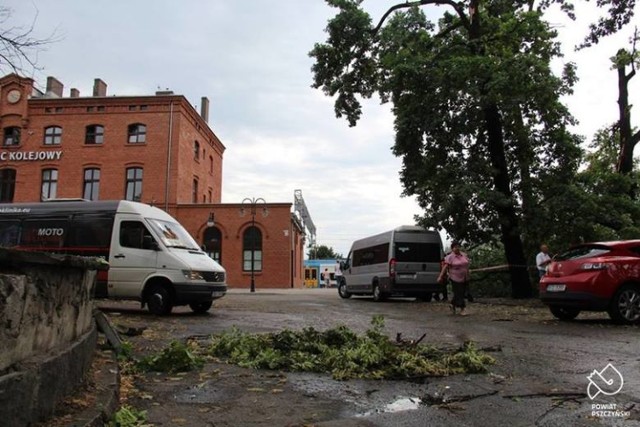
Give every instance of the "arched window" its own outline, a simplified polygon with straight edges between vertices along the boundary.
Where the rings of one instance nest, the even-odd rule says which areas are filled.
[[[243,235],[243,271],[262,271],[262,233],[256,226],[250,226],[245,231]]]
[[[193,149],[194,151],[194,158],[195,160],[199,160],[200,156],[200,145],[198,141],[194,141]]]
[[[125,199],[133,201],[141,201],[143,172],[143,169],[139,167],[135,167],[133,168],[127,168],[126,171]]]
[[[60,145],[62,136],[62,128],[58,126],[50,126],[45,128],[44,137],[44,145]]]
[[[101,125],[90,125],[86,127],[85,144],[102,144],[104,141],[104,127]]]
[[[100,174],[100,169],[96,168],[88,168],[84,170],[84,173],[83,198],[89,200],[98,200],[99,196]]]
[[[0,202],[13,202],[14,194],[15,190],[16,174],[16,169],[5,168],[0,170]]]
[[[203,240],[203,244],[208,255],[217,262],[221,265],[221,258],[222,236],[220,229],[216,227],[209,227],[204,231]]]
[[[138,123],[134,124],[128,125],[128,143],[133,144],[146,143],[146,125]]]
[[[20,145],[20,139],[21,131],[20,127],[11,126],[13,127],[5,127],[4,129],[3,146],[15,146]]]
[[[42,172],[41,199],[43,201],[51,199],[55,199],[57,197],[58,169],[44,169]]]
[[[192,189],[192,203],[197,204],[198,202],[198,180],[196,179],[193,180]]]

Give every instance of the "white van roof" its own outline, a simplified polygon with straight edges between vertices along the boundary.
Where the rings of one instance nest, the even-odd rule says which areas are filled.
[[[428,230],[422,227],[413,225],[402,225],[391,230],[354,241],[351,248],[351,251],[380,244],[389,243],[392,241],[394,235],[398,233],[417,233],[435,236],[440,240],[440,236],[438,232],[434,230]]]
[[[393,231],[398,232],[432,232],[437,233],[437,231],[433,230],[429,230],[419,226],[407,225],[403,225],[394,229]]]

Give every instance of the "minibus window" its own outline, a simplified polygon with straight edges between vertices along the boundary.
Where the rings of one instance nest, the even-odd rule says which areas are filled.
[[[200,247],[184,228],[180,224],[156,219],[148,219],[148,221],[151,225],[153,229],[160,238],[165,246],[169,247],[193,250],[200,251]]]
[[[440,245],[436,243],[396,242],[395,245],[395,258],[397,262],[436,263],[440,262],[441,258],[441,252]]]
[[[19,240],[20,234],[20,222],[17,220],[9,220],[5,221],[0,221],[0,246],[5,247],[12,247],[17,245]]]
[[[153,239],[151,234],[144,224],[138,221],[122,221],[120,225],[120,246],[141,249],[151,249],[144,246],[144,238],[147,237]]]
[[[20,245],[28,249],[38,248],[55,249],[63,248],[65,239],[68,232],[69,220],[66,218],[52,218],[48,217],[46,218],[28,219],[23,222],[23,226]]]
[[[99,251],[104,249],[108,249],[111,239],[111,233],[113,218],[103,215],[93,215],[84,214],[74,217],[70,232],[70,236],[67,242],[67,246],[82,251]]]
[[[361,249],[353,250],[353,267],[361,266],[384,263],[387,263],[388,261],[389,244],[388,243]]]

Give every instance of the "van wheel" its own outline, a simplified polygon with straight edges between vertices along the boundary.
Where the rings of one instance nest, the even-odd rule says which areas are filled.
[[[204,301],[206,302],[190,303],[189,305],[193,312],[197,314],[202,314],[207,312],[212,306],[213,301]]]
[[[344,299],[347,299],[351,297],[352,295],[351,293],[347,291],[347,289],[345,281],[343,280],[342,282],[341,280],[338,286],[338,292],[340,297]]]
[[[373,286],[373,300],[377,302],[380,302],[385,300],[385,295],[381,290],[378,284],[376,282]]]
[[[155,285],[148,293],[147,303],[148,307],[150,313],[157,315],[166,315],[171,313],[173,306],[170,293],[168,291],[165,287],[159,285]]]
[[[551,313],[559,320],[572,320],[576,318],[581,311],[578,309],[559,306],[551,306],[550,309]]]
[[[624,285],[616,292],[610,306],[608,311],[610,316],[615,323],[628,324],[640,323],[640,288],[636,285]]]

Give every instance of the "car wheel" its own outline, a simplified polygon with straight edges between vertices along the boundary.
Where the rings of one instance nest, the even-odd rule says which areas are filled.
[[[418,300],[425,302],[431,302],[433,297],[433,294],[429,293],[430,294],[421,295],[423,296],[418,297]]]
[[[377,302],[380,302],[385,300],[385,296],[384,294],[377,283],[374,283],[373,288],[373,300]]]
[[[611,302],[611,306],[609,310],[609,315],[616,323],[629,324],[640,323],[640,287],[633,285],[626,285],[619,288]]]
[[[351,297],[352,296],[350,292],[347,291],[346,283],[344,281],[340,281],[340,282],[338,286],[338,292],[340,297],[344,299],[347,299]]]
[[[198,314],[202,314],[207,312],[212,306],[213,301],[204,301],[206,302],[190,303],[189,305],[193,312]]]
[[[558,306],[551,306],[550,309],[551,313],[558,319],[563,320],[574,320],[579,314],[581,310],[573,308]]]
[[[169,292],[164,286],[156,285],[149,291],[147,301],[148,310],[153,314],[158,315],[166,315],[171,313],[173,307],[173,303]]]

